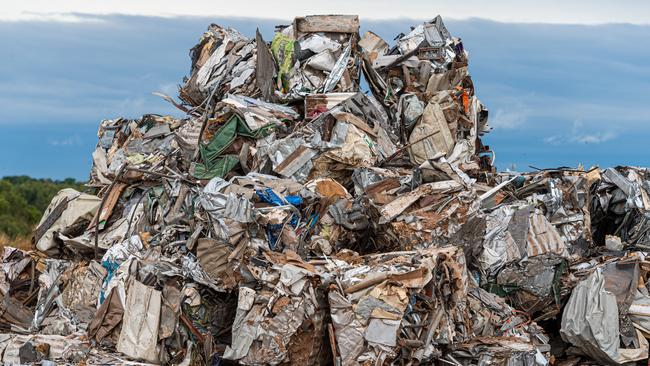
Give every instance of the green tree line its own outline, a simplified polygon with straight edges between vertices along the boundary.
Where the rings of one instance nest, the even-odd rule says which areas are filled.
[[[39,179],[34,179],[27,176],[11,176],[0,179],[0,234],[10,238],[20,237],[29,235],[35,226],[40,220],[42,214],[49,204],[51,200],[58,191],[64,188],[73,188],[82,191],[84,188],[83,183],[71,178],[63,180]]]

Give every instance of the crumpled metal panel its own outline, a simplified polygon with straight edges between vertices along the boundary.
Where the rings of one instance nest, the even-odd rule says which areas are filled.
[[[642,334],[637,331],[637,336],[641,346],[636,349],[622,349],[619,344],[619,315],[616,297],[605,289],[605,276],[603,271],[600,267],[592,273],[588,278],[578,284],[573,291],[565,308],[562,318],[562,325],[561,332],[563,339],[584,351],[588,353],[590,357],[607,364],[621,364],[648,358],[648,342]]]

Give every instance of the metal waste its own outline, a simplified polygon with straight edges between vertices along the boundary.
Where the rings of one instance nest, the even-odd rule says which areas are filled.
[[[120,118],[101,121],[86,192],[65,189],[55,196],[33,233],[34,251],[3,247],[0,277],[0,360],[4,364],[40,364],[311,365],[527,365],[626,364],[647,359],[650,333],[650,259],[650,171],[644,168],[556,168],[523,173],[495,171],[493,151],[480,140],[489,130],[487,109],[478,99],[468,70],[468,54],[460,38],[452,37],[440,16],[405,30],[389,43],[370,31],[360,36],[357,15],[315,15],[295,18],[290,25],[277,26],[274,38],[265,41],[259,31],[252,37],[212,23],[191,50],[191,73],[180,85],[179,100],[161,95],[185,114],[183,118],[150,114],[137,119]]]

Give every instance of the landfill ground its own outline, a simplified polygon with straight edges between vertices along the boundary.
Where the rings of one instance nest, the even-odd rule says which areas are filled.
[[[370,31],[360,36],[358,15],[316,15],[295,18],[291,24],[277,27],[274,39],[248,38],[236,30],[211,24],[190,52],[191,72],[181,83],[178,96],[159,95],[184,113],[184,118],[148,114],[136,119],[102,120],[86,191],[63,189],[53,199],[33,233],[34,251],[3,247],[0,277],[0,364],[81,365],[470,365],[545,366],[647,364],[650,333],[650,261],[645,260],[650,247],[650,171],[639,167],[538,169],[525,173],[495,170],[495,150],[480,141],[489,130],[488,111],[475,94],[463,42],[449,33],[439,15],[386,41]]]

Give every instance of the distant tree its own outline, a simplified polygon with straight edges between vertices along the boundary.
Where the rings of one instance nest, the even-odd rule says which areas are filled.
[[[58,191],[65,188],[73,188],[81,191],[85,189],[83,183],[70,178],[60,181],[48,179],[34,179],[27,176],[11,176],[0,179],[0,233],[10,238],[15,238],[19,236],[26,236],[30,234],[34,227],[40,220],[42,214]]]

